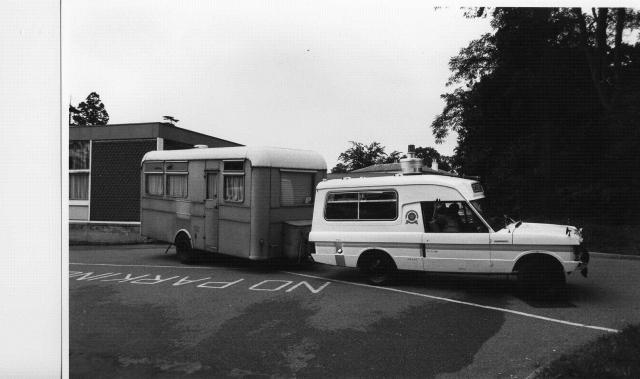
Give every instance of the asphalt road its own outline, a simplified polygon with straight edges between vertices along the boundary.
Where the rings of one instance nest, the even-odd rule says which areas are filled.
[[[71,377],[160,377],[317,377],[524,378],[554,358],[600,336],[614,332],[631,323],[640,323],[640,260],[591,259],[589,279],[571,275],[568,280],[569,294],[567,299],[537,302],[518,297],[514,282],[500,278],[482,278],[406,273],[391,287],[368,287],[355,269],[318,265],[300,267],[276,266],[220,257],[193,265],[181,265],[172,253],[164,255],[164,246],[139,246],[112,247],[71,247],[69,271],[69,371]]]

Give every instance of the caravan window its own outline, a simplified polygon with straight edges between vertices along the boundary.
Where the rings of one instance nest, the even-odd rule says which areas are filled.
[[[145,189],[145,194],[156,196],[162,196],[164,195],[177,198],[186,198],[188,194],[187,186],[188,182],[188,162],[155,162],[145,162],[143,166]]]
[[[217,173],[213,173],[209,172],[206,175],[206,199],[216,199],[217,197]]]
[[[325,207],[325,219],[331,221],[362,220],[395,220],[397,217],[397,207],[398,199],[396,191],[386,191],[363,191],[353,192],[331,193],[327,194],[327,201]]]
[[[244,160],[231,160],[229,161],[223,161],[223,167],[224,175],[223,182],[224,200],[228,202],[244,202],[244,190],[245,186],[244,181]]]
[[[312,203],[313,183],[313,174],[305,172],[294,172],[282,171],[280,177],[280,206],[291,206],[308,205]]]
[[[164,193],[164,171],[162,162],[144,162],[143,168],[145,179],[145,192],[150,195],[158,196],[162,196]]]
[[[244,175],[224,175],[224,200],[231,202],[244,202]]]
[[[166,192],[167,196],[177,198],[186,198],[188,194],[188,162],[165,162],[166,184]]]

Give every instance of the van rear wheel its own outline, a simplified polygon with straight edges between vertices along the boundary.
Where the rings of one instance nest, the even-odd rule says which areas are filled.
[[[194,253],[189,240],[184,234],[181,234],[176,238],[175,243],[177,256],[181,263],[189,263],[193,262],[194,258]]]
[[[377,254],[371,255],[360,265],[360,269],[370,283],[374,285],[387,285],[393,282],[397,270],[395,264],[391,258],[385,254]]]

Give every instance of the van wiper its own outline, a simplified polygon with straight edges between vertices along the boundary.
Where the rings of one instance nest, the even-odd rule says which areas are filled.
[[[505,214],[503,215],[505,222],[505,226],[508,225],[513,224],[511,223],[516,223],[516,221],[507,215]]]
[[[505,214],[506,215],[503,215],[505,222],[505,227],[511,224],[515,224],[515,227],[513,228],[517,228],[522,225],[522,221],[516,221],[512,218]]]

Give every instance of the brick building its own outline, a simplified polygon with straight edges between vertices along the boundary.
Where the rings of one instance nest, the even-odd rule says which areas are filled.
[[[243,146],[240,144],[184,129],[165,123],[114,124],[106,126],[69,126],[69,204],[70,238],[71,242],[114,242],[113,238],[124,238],[123,242],[128,242],[126,237],[117,237],[118,234],[131,234],[128,239],[134,239],[139,227],[140,213],[140,162],[146,152],[154,150],[167,150],[191,148],[198,144],[216,147]],[[101,230],[110,230],[104,236],[99,236]]]

